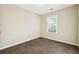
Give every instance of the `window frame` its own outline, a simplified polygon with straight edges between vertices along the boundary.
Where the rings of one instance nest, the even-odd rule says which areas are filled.
[[[46,25],[47,28],[46,29],[47,33],[51,33],[56,34],[58,33],[57,28],[58,30],[57,25],[57,20],[58,16],[56,15],[50,15],[52,16],[47,16],[46,23],[47,27]],[[48,27],[49,29],[48,24],[48,17],[55,17],[56,21],[56,32],[49,32]]]

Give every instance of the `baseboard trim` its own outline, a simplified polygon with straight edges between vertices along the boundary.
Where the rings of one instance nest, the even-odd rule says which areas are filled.
[[[20,44],[26,42],[39,38],[40,37],[36,37],[34,38],[21,42],[11,45],[0,48],[0,50],[7,49],[7,48],[15,46]]]
[[[49,39],[55,41],[62,43],[68,44],[71,45],[78,47],[78,45],[76,44],[74,44],[62,41],[58,40],[51,39],[46,37],[41,37],[39,38]]]
[[[2,48],[0,48],[0,50],[2,50],[10,47],[15,46],[22,43],[30,41],[38,38],[42,38],[51,40],[56,41],[58,42],[67,44],[72,45],[78,47],[78,45],[69,43],[67,42],[60,41],[48,38],[44,37],[37,37],[32,39],[31,39],[27,41],[25,41],[18,43],[12,45],[6,46]]]

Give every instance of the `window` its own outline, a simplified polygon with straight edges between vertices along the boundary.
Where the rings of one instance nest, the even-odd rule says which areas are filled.
[[[56,33],[57,31],[57,16],[48,16],[47,19],[47,32]]]

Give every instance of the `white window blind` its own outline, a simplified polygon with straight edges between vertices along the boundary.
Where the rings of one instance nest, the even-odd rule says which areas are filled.
[[[56,33],[57,31],[57,16],[48,16],[47,19],[47,31],[49,32]]]

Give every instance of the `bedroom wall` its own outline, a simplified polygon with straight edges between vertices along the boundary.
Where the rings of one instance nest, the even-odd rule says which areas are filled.
[[[3,7],[1,8],[0,9],[0,20],[2,24],[1,27],[2,27],[1,30],[2,28],[1,35],[2,39],[0,39],[0,49],[1,49],[15,45],[20,43],[34,39],[40,36],[39,33],[40,35],[40,16],[31,12],[27,10],[25,10],[21,8],[17,7],[13,5],[0,5],[0,7]]]
[[[0,7],[0,42],[1,40],[1,33],[2,29],[1,26],[2,28],[1,23],[2,19],[1,21],[2,17],[2,13],[1,15],[2,11],[1,13],[2,9],[1,4]]]
[[[75,45],[77,46],[78,42],[77,37],[77,8],[75,4],[74,6],[73,6],[60,10],[46,14],[41,16],[41,20],[40,24],[41,28],[41,37],[49,38],[50,39],[62,42],[70,44]],[[56,34],[54,33],[47,33],[46,29],[47,31],[46,24],[46,17],[50,15],[57,15],[58,19],[57,17],[58,22],[57,20],[57,26],[58,30],[57,28],[57,33]]]
[[[78,7],[78,48],[79,46],[79,5],[77,5]]]

